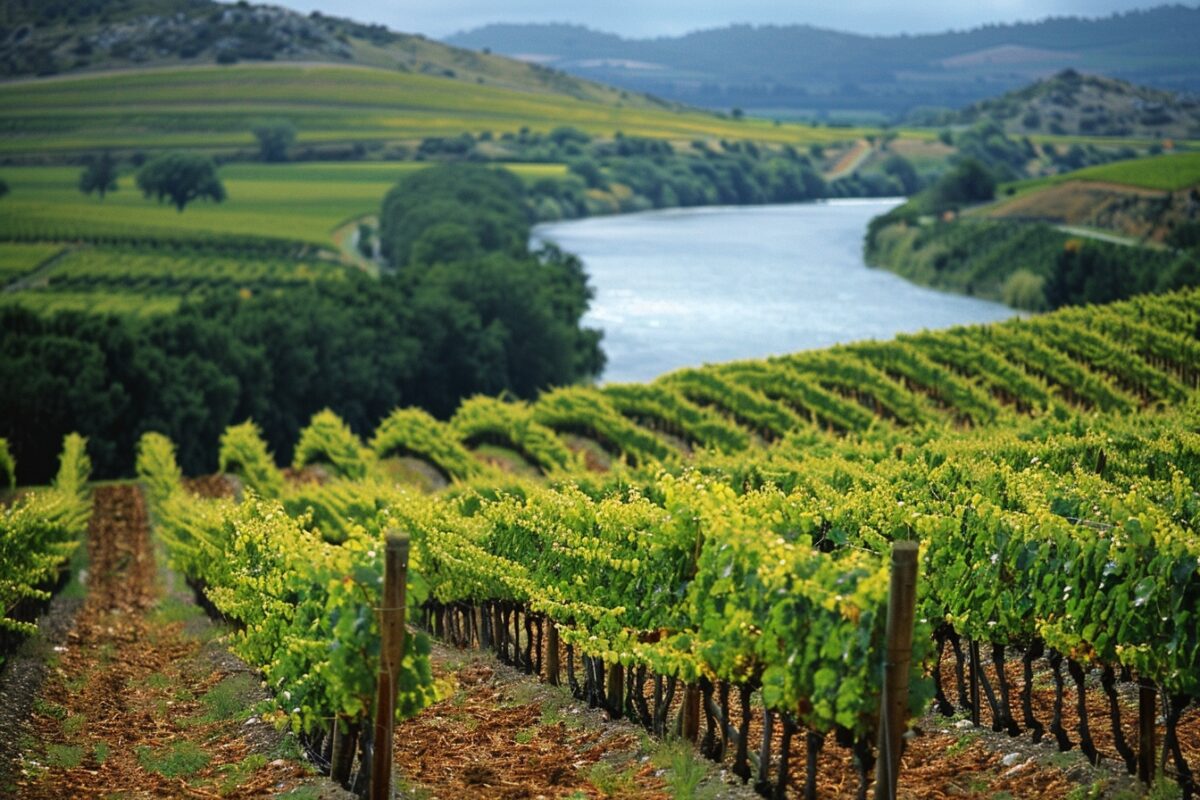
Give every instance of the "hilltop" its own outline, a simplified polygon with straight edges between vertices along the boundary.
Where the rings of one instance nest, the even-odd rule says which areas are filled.
[[[1142,86],[1098,75],[1087,75],[1068,69],[1019,90],[973,104],[960,111],[935,114],[914,115],[909,120],[918,125],[968,125],[991,120],[1013,134],[1079,135],[1128,137],[1193,138],[1200,136],[1200,99]]]
[[[315,12],[306,16],[280,7],[245,3],[228,4],[207,0],[91,0],[84,2],[17,0],[0,6],[0,78],[34,77],[146,67],[281,61],[366,66],[522,91],[559,94],[587,101],[641,107],[665,105],[650,98],[580,79],[550,68],[483,53],[476,53],[432,41],[418,34],[407,34]]]
[[[755,115],[788,118],[897,119],[919,107],[958,108],[1021,86],[1067,68],[1104,74],[1172,91],[1200,91],[1200,77],[1195,73],[1195,31],[1200,29],[1200,7],[1175,5],[1093,19],[1068,17],[923,35],[867,36],[804,25],[735,25],[672,37],[632,40],[571,25],[492,25],[446,38],[451,45],[508,54],[588,78],[704,107],[728,109],[736,105]]]

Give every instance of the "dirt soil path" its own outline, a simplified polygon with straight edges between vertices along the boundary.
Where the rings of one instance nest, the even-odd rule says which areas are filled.
[[[673,797],[758,798],[749,788],[727,784],[725,770],[702,759],[689,744],[658,742],[629,722],[608,720],[606,714],[575,700],[567,689],[546,684],[496,660],[490,653],[458,649],[434,642],[433,667],[446,699],[396,727],[395,759],[401,796],[408,798],[458,798],[480,800],[617,797],[662,800]]]
[[[63,645],[54,647],[48,673],[19,742],[21,753],[15,784],[5,787],[16,798],[56,800],[79,797],[261,797],[288,793],[313,779],[293,741],[253,717],[254,706],[264,697],[257,678],[216,641],[222,632],[204,617],[172,574],[158,570],[141,491],[133,485],[98,486],[88,534],[89,565],[86,598]],[[296,797],[321,797],[323,791],[306,786]]]

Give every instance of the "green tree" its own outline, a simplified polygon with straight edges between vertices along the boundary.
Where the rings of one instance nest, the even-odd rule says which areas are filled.
[[[921,180],[916,170],[910,162],[902,156],[897,154],[889,157],[882,165],[882,170],[887,174],[897,179],[902,184],[905,195],[912,195],[920,189]]]
[[[990,201],[995,195],[996,182],[991,172],[981,163],[974,159],[965,159],[936,183],[932,190],[932,198],[935,210],[941,210],[958,207],[965,204]]]
[[[258,141],[260,149],[260,157],[262,161],[275,163],[288,161],[288,148],[294,143],[297,133],[296,129],[292,123],[286,120],[272,120],[261,123],[254,128],[254,134]]]
[[[0,178],[0,197],[5,196],[9,191],[9,187],[6,181]]]
[[[137,184],[146,198],[153,196],[160,202],[168,198],[180,213],[186,205],[196,199],[207,198],[219,203],[226,198],[226,192],[218,177],[216,167],[211,158],[184,152],[173,152],[156,157],[145,164],[138,172]]]
[[[91,158],[88,162],[80,176],[79,187],[82,193],[89,195],[96,192],[102,201],[107,193],[117,190],[118,169],[115,161],[106,150],[97,158]]]

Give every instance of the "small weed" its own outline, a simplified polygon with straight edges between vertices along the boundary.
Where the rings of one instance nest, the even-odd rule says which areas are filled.
[[[206,716],[211,721],[232,719],[244,713],[251,704],[250,701],[257,689],[257,682],[248,674],[237,674],[226,677],[201,697],[200,701],[207,711]]]
[[[540,724],[544,726],[554,726],[561,722],[569,729],[575,729],[583,726],[579,715],[567,713],[568,701],[553,694],[542,701],[541,709]]]
[[[1067,794],[1067,800],[1096,800],[1103,796],[1107,783],[1104,779],[1100,779],[1089,785],[1082,785],[1077,787]]]
[[[706,792],[700,792],[700,785],[708,772],[707,767],[696,758],[695,748],[688,742],[682,739],[672,739],[662,743],[651,756],[652,762],[658,767],[666,771],[665,779],[672,797],[681,800],[697,800],[715,797],[715,786]]]
[[[64,721],[62,727],[64,733],[69,736],[74,736],[81,732],[86,723],[86,716],[81,714],[69,715]]]
[[[289,732],[280,738],[278,744],[274,747],[269,755],[270,760],[281,759],[298,762],[308,763],[305,756],[302,751],[299,741],[295,735]]]
[[[56,768],[69,769],[79,766],[83,759],[83,748],[78,746],[70,745],[50,744],[46,746],[45,765]]]
[[[167,595],[161,600],[151,616],[151,621],[160,624],[167,624],[187,621],[203,615],[203,611],[195,605],[173,595]]]
[[[971,777],[968,783],[968,787],[971,792],[978,793],[985,793],[991,782],[989,774],[977,773]]]
[[[1172,779],[1166,776],[1159,770],[1156,775],[1154,781],[1145,795],[1145,800],[1179,800],[1182,796],[1182,791],[1178,784]]]
[[[97,765],[101,765],[106,761],[109,754],[109,747],[107,743],[99,742],[94,745],[93,752],[93,758]]]
[[[590,783],[606,797],[617,797],[630,795],[636,791],[636,787],[633,777],[634,773],[632,766],[624,770],[619,770],[612,763],[605,761],[598,761],[588,770],[587,778]]]
[[[170,678],[161,672],[154,672],[145,679],[146,686],[152,689],[159,690],[163,690],[170,686],[172,682]]]
[[[514,741],[518,744],[525,745],[533,741],[537,734],[537,730],[534,728],[529,728],[517,732],[514,737]]]
[[[395,790],[395,796],[405,798],[409,800],[434,800],[434,796],[430,789],[411,782],[401,775],[394,775],[393,779]]]
[[[33,707],[34,711],[38,714],[60,720],[64,720],[68,714],[67,710],[60,705],[43,699],[39,697],[34,700]]]
[[[510,687],[509,696],[505,698],[504,705],[509,707],[526,705],[537,702],[540,698],[542,691],[539,684],[531,682],[523,682]]]
[[[256,771],[265,767],[268,762],[266,757],[260,754],[253,754],[240,761],[235,763],[222,766],[219,770],[224,776],[220,783],[219,791],[222,795],[232,793],[250,778]]]
[[[957,756],[964,752],[977,737],[972,734],[963,734],[952,744],[945,751],[946,756],[951,757]]]
[[[197,772],[209,763],[210,755],[192,741],[180,740],[164,748],[139,747],[137,751],[138,760],[144,769],[171,778],[183,777]]]

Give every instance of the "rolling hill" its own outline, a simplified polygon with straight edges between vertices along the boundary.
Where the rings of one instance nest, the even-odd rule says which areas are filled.
[[[976,103],[960,111],[937,114],[915,115],[909,121],[919,125],[968,125],[993,120],[1011,134],[1028,135],[1035,134],[1178,138],[1195,138],[1200,136],[1200,100],[1193,96],[1183,96],[1097,75],[1085,75],[1069,69],[1024,88]]]
[[[260,62],[326,63],[375,67],[413,75],[437,76],[468,84],[486,85],[528,92],[560,94],[583,100],[639,107],[662,106],[661,102],[578,78],[544,67],[452,47],[417,36],[318,13],[306,16],[276,6],[220,3],[213,0],[90,0],[83,2],[16,0],[0,6],[0,77],[12,78],[147,67]]]
[[[299,145],[327,148],[308,157],[353,158],[352,144],[383,150],[387,145],[468,132],[516,133],[522,128],[545,132],[566,124],[594,135],[623,134],[689,141],[698,137],[744,139],[800,145],[844,139],[856,132],[725,118],[697,110],[656,107],[619,100],[604,102],[546,90],[519,90],[490,84],[355,65],[274,62],[253,64],[156,67],[0,83],[0,161],[42,162],[107,148],[127,151],[185,147],[219,151],[254,150],[253,127],[265,118],[285,118],[297,128]]]
[[[774,26],[736,25],[674,37],[627,39],[571,25],[492,25],[446,38],[452,45],[509,54],[577,75],[709,108],[740,107],[758,115],[785,118],[824,116],[899,117],[918,107],[960,108],[1070,67],[1174,91],[1200,91],[1200,78],[1195,71],[1195,32],[1200,26],[1200,8],[1175,5],[1093,19],[1070,17],[925,35],[865,36],[804,25]]]

